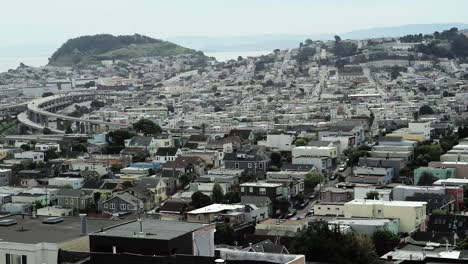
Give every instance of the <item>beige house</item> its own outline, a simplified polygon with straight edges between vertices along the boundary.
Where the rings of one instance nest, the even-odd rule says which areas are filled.
[[[392,201],[374,200],[360,199],[358,200],[354,200],[344,204],[344,216],[348,218],[354,217],[377,218],[387,218],[389,219],[396,218],[400,220],[400,232],[406,232],[410,233],[420,229],[424,230],[425,226],[424,226],[426,215],[426,202],[400,201]]]

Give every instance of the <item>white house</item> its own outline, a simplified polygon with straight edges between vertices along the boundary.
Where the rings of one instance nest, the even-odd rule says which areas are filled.
[[[38,151],[43,152],[47,151],[51,149],[57,151],[55,152],[60,152],[60,145],[56,143],[37,143],[34,147],[35,151]]]
[[[29,151],[25,151],[20,153],[15,153],[14,156],[15,159],[31,159],[34,163],[39,162],[43,162],[44,160],[44,154],[43,152]]]
[[[68,186],[68,185],[72,187],[72,189],[78,189],[82,187],[84,183],[84,178],[76,178],[60,177],[56,177],[54,178],[50,178],[49,181],[49,185],[62,187],[64,186]]]
[[[10,184],[12,171],[11,169],[0,169],[0,186],[6,186]]]

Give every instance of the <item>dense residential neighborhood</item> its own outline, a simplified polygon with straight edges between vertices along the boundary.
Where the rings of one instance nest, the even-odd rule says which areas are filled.
[[[457,42],[468,40],[457,28],[432,34],[344,41],[338,36],[328,41],[305,40],[298,48],[274,51],[267,55],[220,62],[199,53],[100,61],[99,63],[74,67],[54,66],[32,67],[24,65],[0,74],[2,129],[0,157],[0,263],[16,264],[71,263],[313,263],[468,263],[468,61],[456,48]],[[449,56],[442,56],[433,50],[451,52]]]

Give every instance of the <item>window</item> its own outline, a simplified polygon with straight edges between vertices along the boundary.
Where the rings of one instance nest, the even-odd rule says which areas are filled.
[[[73,205],[74,204],[74,200],[72,199],[70,199],[70,204]]]
[[[248,168],[252,168],[252,163],[249,162],[248,164]]]
[[[133,206],[131,205],[127,205],[127,210],[132,210],[133,208]]]
[[[121,204],[120,207],[121,210],[126,210],[126,204]]]
[[[65,204],[68,204],[68,199],[64,199]]]
[[[260,162],[259,165],[259,169],[263,169],[263,163]]]
[[[253,187],[249,187],[249,192],[252,193],[253,193]]]
[[[241,187],[241,192],[244,192],[245,190],[245,188],[243,187]]]
[[[108,208],[108,204],[106,203],[104,203],[104,208],[108,209],[106,208]]]
[[[110,204],[110,209],[115,209],[115,204],[113,203]]]
[[[86,204],[86,200],[82,200],[81,202],[82,206],[85,206]]]
[[[328,206],[327,210],[331,210],[330,206],[329,208]]]
[[[265,195],[266,193],[266,188],[260,188],[259,191],[260,194]]]
[[[235,169],[239,169],[239,163],[235,163]]]
[[[5,263],[8,264],[27,264],[27,257],[26,255],[22,255],[10,254],[6,253],[8,254],[5,254]]]
[[[380,209],[378,209],[377,212],[380,216],[382,214],[382,210]]]

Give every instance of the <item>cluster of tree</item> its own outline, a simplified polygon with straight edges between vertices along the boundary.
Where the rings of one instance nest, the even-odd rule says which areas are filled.
[[[47,97],[52,96],[55,94],[51,92],[44,92],[42,95],[42,97]]]
[[[366,193],[366,199],[375,200],[379,200],[379,193],[376,191],[370,191]]]
[[[133,129],[139,133],[143,133],[145,136],[156,135],[161,133],[162,131],[161,127],[152,121],[148,119],[140,119],[139,121],[133,124]]]
[[[464,138],[468,137],[468,127],[466,126],[462,126],[464,127],[459,127],[458,130],[458,134],[459,138]]]
[[[433,183],[439,179],[432,174],[433,173],[427,172],[423,172],[420,176],[418,183],[419,186],[432,186]]]
[[[380,229],[375,231],[372,235],[372,240],[378,256],[381,256],[385,254],[390,251],[394,250],[395,246],[396,248],[400,242],[400,237],[389,231],[385,229]]]
[[[415,148],[415,156],[414,165],[419,166],[427,166],[429,162],[434,161],[439,161],[440,159],[441,153],[441,149],[440,145],[436,144],[422,144]]]
[[[420,33],[421,34],[411,34],[400,37],[400,42],[405,43],[416,43],[420,42],[424,40],[424,35]]]
[[[296,56],[296,61],[300,64],[302,64],[310,61],[311,58],[315,55],[316,51],[316,49],[312,47],[306,46],[304,46],[300,48]]]
[[[304,254],[307,260],[312,262],[341,263],[357,264],[362,263],[370,264],[373,263],[378,263],[378,259],[373,242],[369,237],[352,232],[348,233],[340,233],[338,226],[334,229],[329,227],[328,222],[310,222],[308,228],[299,233],[289,251],[294,254]]]
[[[371,149],[371,147],[363,145],[364,146],[360,146],[357,148],[353,147],[345,149],[343,152],[344,155],[349,159],[347,163],[349,166],[358,164],[360,156],[361,157],[366,157]]]
[[[339,36],[335,36],[335,43],[332,51],[336,56],[341,57],[353,56],[354,55],[357,53],[357,45],[351,42],[344,41],[343,42]]]
[[[294,142],[296,146],[304,146],[308,144],[308,140],[305,138],[296,138],[295,142]]]
[[[433,109],[429,106],[428,105],[424,105],[420,107],[419,111],[419,115],[431,115],[435,113]]]
[[[120,153],[121,150],[125,148],[125,140],[132,138],[135,134],[131,132],[124,130],[117,130],[107,133],[106,137],[106,141],[108,145],[105,150],[107,154],[116,154]]]
[[[390,72],[391,80],[395,80],[396,79],[400,76],[401,76],[401,72],[406,72],[406,68],[405,67],[393,66],[390,70]]]
[[[457,28],[451,28],[450,30],[446,30],[441,33],[435,31],[433,37],[430,36],[424,39],[431,41],[427,45],[421,44],[416,47],[417,51],[425,54],[430,55],[437,57],[451,58],[460,57],[464,58],[468,57],[468,38],[464,35],[459,33]],[[449,46],[448,48],[440,45],[442,41],[448,42]]]
[[[163,41],[155,39],[137,34],[133,35],[119,36],[115,36],[108,34],[98,34],[100,35],[88,36],[83,36],[76,38],[70,39],[59,48],[51,57],[51,61],[55,60],[62,56],[65,56],[78,53],[93,54],[99,54],[108,51],[116,49],[133,44],[138,44],[159,43]]]
[[[306,188],[311,191],[313,191],[316,186],[324,180],[324,175],[320,173],[316,172],[311,172],[306,175],[304,180],[305,188]]]
[[[239,203],[241,200],[241,195],[238,189],[235,189],[224,194],[222,187],[217,183],[213,185],[212,193],[212,197],[206,195],[199,191],[193,193],[191,197],[191,206],[198,209],[215,203],[225,203],[230,204]]]
[[[450,135],[452,136],[447,136],[439,140],[439,144],[443,152],[444,153],[445,153],[450,150],[456,145],[458,144],[458,136],[454,135]]]
[[[105,103],[101,101],[95,100],[93,100],[90,105],[91,107],[91,108],[95,109],[99,109],[105,106]]]
[[[87,113],[90,113],[91,111],[91,109],[85,106],[75,105],[75,110],[72,112],[68,114],[68,116],[75,117],[79,118],[80,117]]]

